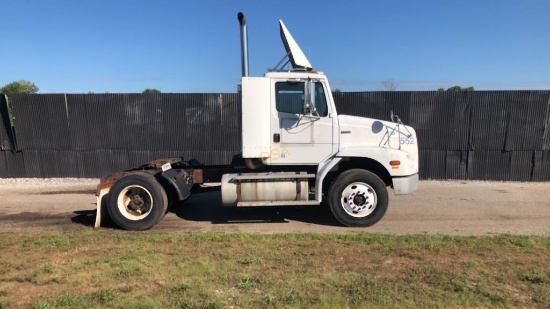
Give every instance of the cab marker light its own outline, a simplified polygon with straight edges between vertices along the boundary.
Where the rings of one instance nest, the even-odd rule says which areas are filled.
[[[390,163],[389,163],[393,170],[394,169],[399,169],[400,163],[400,161],[398,160],[393,160],[395,161],[390,161]]]

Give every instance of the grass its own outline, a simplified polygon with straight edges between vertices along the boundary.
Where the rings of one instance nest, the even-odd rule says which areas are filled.
[[[401,236],[374,234],[243,234],[203,233],[175,235],[84,230],[70,233],[50,232],[16,235],[12,234],[0,236],[0,308],[21,307],[48,308],[165,308],[380,308],[405,308],[420,307],[449,308],[488,307],[533,307],[546,308],[550,306],[550,237],[508,235],[479,237],[413,235]]]

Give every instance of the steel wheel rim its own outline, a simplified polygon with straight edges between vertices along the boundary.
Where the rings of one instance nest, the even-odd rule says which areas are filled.
[[[372,186],[368,185],[367,183],[361,182],[355,182],[348,185],[342,192],[340,200],[342,206],[346,213],[353,217],[360,218],[366,217],[371,214],[376,209],[377,201],[377,196]]]
[[[131,185],[133,186],[128,186],[123,189],[118,196],[117,202],[117,206],[120,213],[127,219],[134,221],[141,220],[147,217],[151,212],[153,208],[153,199],[151,193],[145,188],[141,186],[135,185]]]

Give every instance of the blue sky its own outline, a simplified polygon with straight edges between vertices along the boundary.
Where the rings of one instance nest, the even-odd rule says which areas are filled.
[[[277,63],[285,53],[279,34],[278,19],[282,19],[316,70],[324,72],[329,78],[332,89],[338,88],[344,91],[360,91],[383,90],[382,80],[393,79],[397,85],[397,90],[429,90],[456,85],[474,86],[476,90],[550,89],[550,0],[468,0],[290,1],[203,0],[199,1],[165,0],[78,0],[35,1],[25,0],[0,0],[0,86],[21,79],[35,82],[41,93],[140,92],[147,88],[155,88],[165,92],[235,92],[240,81],[240,49],[237,13],[241,10],[247,17],[251,75],[260,76]]]

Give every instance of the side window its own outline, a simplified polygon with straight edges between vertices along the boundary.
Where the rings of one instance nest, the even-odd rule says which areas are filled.
[[[301,82],[292,82],[289,81],[285,82],[278,82],[275,84],[276,96],[276,108],[278,112],[297,114],[302,114],[305,97],[305,83]],[[328,110],[325,91],[323,84],[320,81],[315,83],[314,103],[315,107],[319,116],[324,117],[328,115]]]
[[[328,115],[328,110],[325,92],[323,85],[321,82],[316,82],[315,85],[315,107],[319,116],[324,117]]]
[[[276,107],[277,111],[286,113],[299,114],[303,113],[304,97],[305,97],[304,92],[305,83],[301,82],[278,82],[275,84],[276,98]]]

